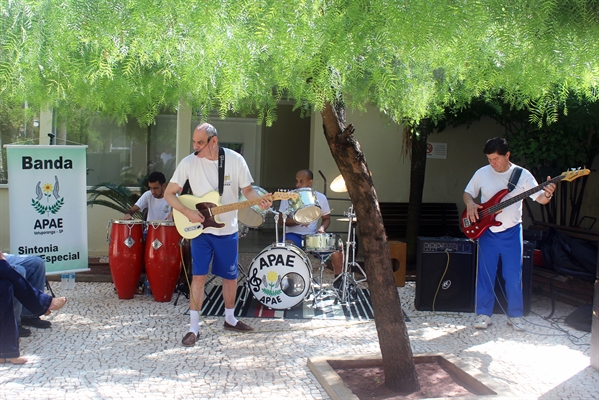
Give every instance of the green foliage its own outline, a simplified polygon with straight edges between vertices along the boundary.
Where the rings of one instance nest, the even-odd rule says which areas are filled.
[[[109,183],[101,183],[92,187],[87,191],[88,197],[87,206],[92,207],[98,205],[104,206],[120,212],[124,214],[134,206],[140,195],[133,194],[125,185],[116,185]],[[136,212],[132,217],[138,219],[142,219],[142,215],[140,212]]]
[[[597,2],[580,0],[484,0],[473,2],[437,0],[334,0],[265,0],[243,1],[198,0],[13,0],[0,4],[0,106],[23,104],[26,99],[32,107],[52,106],[67,110],[84,109],[116,117],[121,123],[133,117],[142,125],[150,124],[161,109],[175,109],[183,99],[195,110],[218,110],[221,116],[254,112],[269,124],[277,118],[273,110],[281,97],[298,99],[298,105],[319,110],[343,93],[348,107],[362,108],[372,103],[395,121],[405,121],[413,125],[425,117],[435,121],[443,117],[445,108],[461,109],[474,98],[502,94],[506,102],[517,109],[531,107],[534,122],[556,120],[557,111],[573,93],[591,101],[597,98],[599,39]]]

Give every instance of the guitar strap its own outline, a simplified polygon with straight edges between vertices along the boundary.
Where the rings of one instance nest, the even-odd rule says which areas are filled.
[[[522,168],[518,167],[515,167],[511,175],[507,186],[508,192],[509,192],[513,191],[516,187],[516,185],[520,177],[522,172]]]
[[[225,161],[225,157],[224,148],[219,146],[218,168],[218,175],[219,181],[218,185],[219,195],[222,197],[224,186],[224,179]]]
[[[219,181],[218,185],[219,195],[222,196],[224,188],[224,181],[225,159],[225,155],[223,147],[219,147],[219,155],[218,162],[219,160],[218,169],[218,177]],[[182,190],[181,194],[193,194],[190,187],[189,180],[186,180]]]

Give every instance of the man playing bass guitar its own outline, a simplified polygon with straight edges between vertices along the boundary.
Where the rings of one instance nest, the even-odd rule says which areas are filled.
[[[505,284],[508,323],[516,330],[523,330],[522,257],[523,250],[522,221],[522,201],[518,201],[494,216],[495,220],[502,224],[490,226],[478,239],[478,266],[476,296],[476,309],[477,317],[473,327],[484,330],[493,323],[491,318],[495,301],[494,290],[499,258],[501,256],[503,276]],[[480,195],[481,203],[485,203],[498,192],[507,188],[511,190],[503,199],[512,198],[538,185],[532,174],[528,171],[511,163],[508,145],[504,138],[494,138],[487,141],[483,150],[487,157],[489,164],[476,171],[465,189],[463,197],[466,208],[467,219],[474,224],[480,218],[479,210],[484,207],[473,200]],[[541,204],[546,204],[550,201],[556,186],[551,182],[529,197]],[[512,178],[512,173],[520,168],[522,174],[516,180],[517,172]],[[511,189],[507,182],[513,183]]]

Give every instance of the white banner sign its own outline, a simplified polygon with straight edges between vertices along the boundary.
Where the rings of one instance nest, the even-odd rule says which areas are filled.
[[[88,271],[87,215],[86,200],[86,146],[6,145],[7,155],[10,218],[10,247],[13,254],[41,256],[46,262],[46,274],[56,274],[65,271]]]

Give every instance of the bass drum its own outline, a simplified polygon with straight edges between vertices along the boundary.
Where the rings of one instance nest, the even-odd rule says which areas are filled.
[[[312,266],[306,254],[298,247],[289,243],[276,243],[267,247],[252,260],[248,273],[247,283],[254,297],[265,306],[279,310],[289,309],[302,302],[311,287],[312,277]]]
[[[238,219],[241,223],[247,227],[252,228],[256,228],[261,227],[264,223],[265,219],[265,215],[267,210],[263,210],[257,205],[252,206],[244,208],[238,210]],[[257,193],[261,196],[268,194],[266,190],[257,186],[252,186]],[[240,194],[239,202],[247,201],[246,197],[242,194]]]

